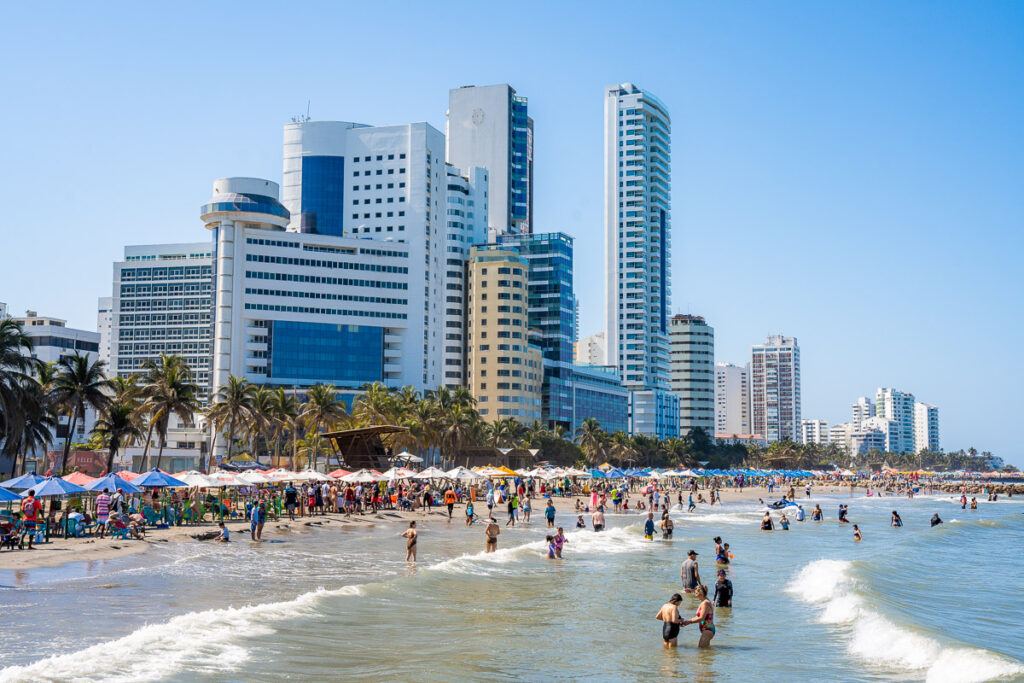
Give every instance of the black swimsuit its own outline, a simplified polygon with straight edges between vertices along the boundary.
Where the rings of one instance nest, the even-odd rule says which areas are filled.
[[[667,642],[677,637],[680,630],[680,626],[678,623],[668,622],[664,622],[663,627],[663,639]]]

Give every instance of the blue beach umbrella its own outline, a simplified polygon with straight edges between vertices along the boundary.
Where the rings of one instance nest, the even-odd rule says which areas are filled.
[[[166,473],[154,468],[154,469],[141,475],[131,482],[136,488],[143,487],[155,488],[168,487],[187,487],[187,484],[173,477]]]
[[[140,493],[142,489],[125,479],[114,473],[112,473],[91,482],[84,487],[86,491],[101,492],[105,489],[111,492],[113,492],[120,488],[126,493]]]
[[[592,478],[606,478],[606,474],[602,471],[598,469],[591,469],[590,472]]]
[[[26,490],[35,486],[46,479],[38,475],[34,472],[30,472],[0,483],[0,487],[13,490]]]
[[[84,488],[58,477],[48,477],[42,482],[34,486],[35,494],[36,497],[58,496],[85,492]]]
[[[0,502],[7,502],[18,501],[22,499],[22,496],[8,489],[0,487]]]

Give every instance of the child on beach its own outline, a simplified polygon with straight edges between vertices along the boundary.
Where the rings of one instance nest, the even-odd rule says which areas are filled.
[[[579,517],[578,518],[576,524],[576,528],[586,528],[585,522],[582,514],[577,516]]]
[[[553,535],[547,535],[546,540],[548,545],[547,559],[556,559],[556,547]]]
[[[222,543],[230,542],[230,531],[226,528],[225,523],[222,521],[218,523],[219,529],[220,530],[216,540]]]
[[[644,528],[645,540],[653,540],[653,537],[655,529],[655,525],[653,521],[653,513],[649,511],[645,524]]]

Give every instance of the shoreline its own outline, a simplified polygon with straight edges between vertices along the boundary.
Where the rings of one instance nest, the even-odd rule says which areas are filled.
[[[145,540],[85,537],[68,539],[54,538],[32,550],[0,550],[0,571],[21,571],[33,569],[64,567],[75,563],[108,561],[144,552],[155,546],[172,543],[208,542],[218,534],[217,523],[207,522],[202,524],[161,529],[147,528]],[[352,527],[381,524],[405,524],[438,516],[447,517],[446,507],[433,506],[428,514],[422,507],[416,511],[385,510],[349,515],[334,513],[298,517],[292,523],[285,514],[278,520],[270,520],[264,526],[263,539],[271,539],[286,534],[308,530]],[[722,503],[745,502],[760,499],[779,499],[786,491],[780,488],[769,494],[765,486],[740,489],[724,488],[720,491]],[[570,528],[575,520],[574,506],[577,499],[588,506],[590,497],[575,496],[554,498],[562,527]],[[237,518],[224,523],[232,535],[232,542],[250,542],[248,520]],[[849,493],[850,488],[842,486],[814,486],[812,490],[817,496]],[[544,498],[534,496],[532,523],[544,523],[543,504],[536,503]],[[453,522],[464,523],[466,503],[457,503],[453,515]],[[475,503],[478,521],[484,519],[485,502],[478,499]],[[502,522],[507,516],[503,506],[494,510],[495,518]],[[639,500],[640,494],[631,492],[630,501]],[[804,491],[800,487],[797,492],[798,503]],[[626,514],[640,514],[633,507]],[[708,492],[700,488],[699,493],[706,496]]]

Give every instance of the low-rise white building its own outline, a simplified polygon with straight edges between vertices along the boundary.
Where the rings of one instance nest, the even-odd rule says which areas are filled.
[[[829,441],[828,421],[815,419],[808,420],[806,419],[801,421],[802,444],[813,444],[827,445]]]

